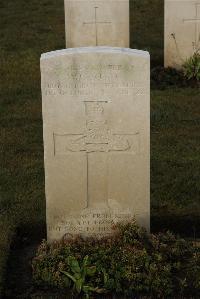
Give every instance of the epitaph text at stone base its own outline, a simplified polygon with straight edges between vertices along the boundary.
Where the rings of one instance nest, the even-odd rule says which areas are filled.
[[[63,50],[42,54],[41,61],[44,143],[45,169],[45,180],[47,211],[47,224],[48,240],[51,241],[72,235],[93,236],[101,237],[112,233],[114,223],[121,221],[129,221],[134,217],[143,226],[149,230],[150,220],[149,143],[150,102],[149,77],[149,53],[137,50],[103,47],[82,48]]]

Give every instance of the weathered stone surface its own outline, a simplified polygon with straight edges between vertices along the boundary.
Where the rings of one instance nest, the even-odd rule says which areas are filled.
[[[193,55],[194,52],[198,49],[200,49],[200,0],[165,0],[165,67],[169,66],[177,68],[180,68],[187,58]]]
[[[129,0],[65,0],[65,16],[66,38],[66,48],[92,46],[101,46],[124,47],[129,47]]]
[[[46,188],[48,239],[50,241],[74,234],[103,236],[112,233],[112,225],[118,221],[129,220],[135,216],[139,223],[149,229],[150,214],[149,177],[149,111],[150,107],[149,90],[149,53],[137,50],[103,47],[95,48],[80,48],[57,51],[43,54],[41,58],[42,92],[44,133],[44,145]]]

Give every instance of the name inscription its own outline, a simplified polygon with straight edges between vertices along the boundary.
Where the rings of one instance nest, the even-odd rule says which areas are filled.
[[[65,68],[58,66],[56,71],[59,75],[59,80],[54,81],[53,79],[45,83],[44,89],[47,96],[56,96],[60,95],[77,96],[89,96],[98,94],[99,95],[107,95],[112,94],[116,90],[119,95],[128,95],[135,94],[139,96],[144,94],[145,90],[143,82],[136,82],[132,79],[136,71],[133,65],[128,66],[118,65],[72,65]]]

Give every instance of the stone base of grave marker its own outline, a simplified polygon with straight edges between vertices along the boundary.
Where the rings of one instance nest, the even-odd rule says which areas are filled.
[[[114,230],[113,225],[120,221],[130,221],[134,217],[143,226],[149,230],[150,222],[149,146],[150,98],[149,76],[150,70],[148,52],[127,49],[104,47],[96,47],[94,48],[80,48],[57,51],[43,54],[41,58],[42,91],[44,136],[45,178],[47,209],[47,229],[49,241],[57,240],[63,237],[67,238],[71,235],[93,236],[100,237],[112,234]]]

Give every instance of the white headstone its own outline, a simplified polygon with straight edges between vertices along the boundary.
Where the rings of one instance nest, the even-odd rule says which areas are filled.
[[[101,46],[124,47],[129,47],[129,0],[65,0],[65,17],[66,39],[66,47],[69,48],[91,46]]]
[[[172,67],[179,68],[184,64],[185,60],[192,56],[197,49],[200,49],[200,0],[165,0],[165,67]]]
[[[129,221],[135,216],[139,223],[149,229],[150,216],[149,151],[150,93],[149,80],[150,66],[148,53],[136,50],[104,47],[80,48],[57,51],[43,54],[41,58],[42,91],[43,111],[46,190],[48,240],[51,241],[74,234],[104,236],[113,232],[113,224],[119,221]]]

